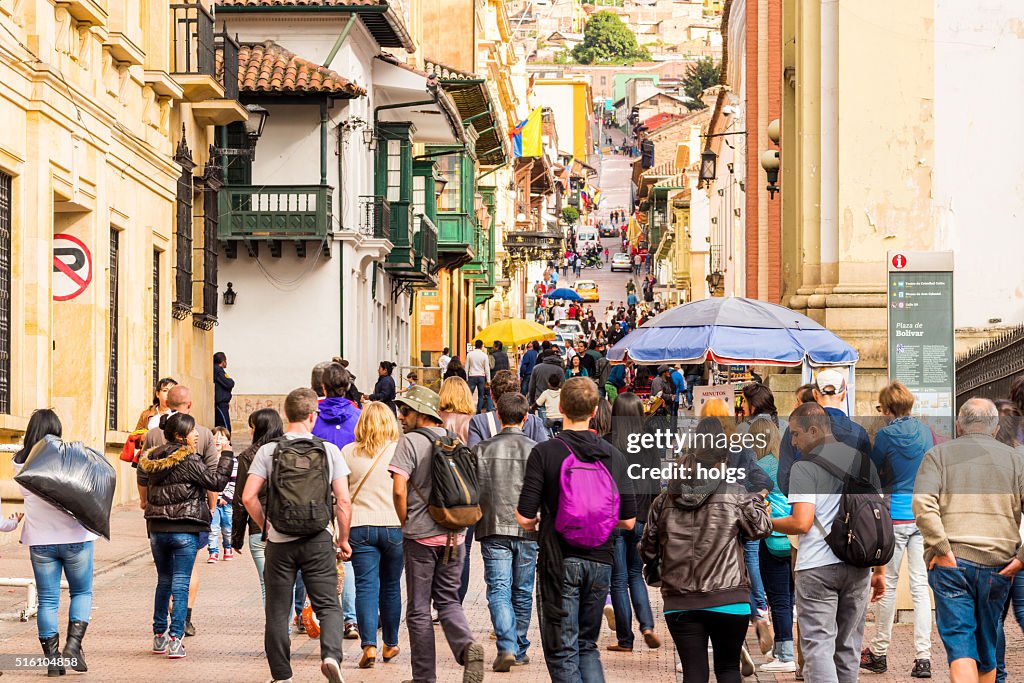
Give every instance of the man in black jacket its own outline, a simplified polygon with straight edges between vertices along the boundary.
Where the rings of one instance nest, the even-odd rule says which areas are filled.
[[[536,442],[525,435],[522,428],[528,417],[529,403],[523,395],[516,392],[506,392],[498,399],[497,410],[502,429],[500,433],[478,444],[475,449],[479,464],[479,491],[482,516],[475,526],[484,564],[487,601],[496,636],[498,653],[493,665],[495,672],[508,672],[513,665],[529,663],[527,650],[530,644],[527,635],[532,612],[531,603],[538,547],[535,534],[527,532],[518,526],[515,514],[528,458]]]
[[[231,428],[230,411],[230,403],[235,382],[226,372],[227,361],[224,352],[216,352],[213,357],[214,367],[215,401],[215,426],[224,427],[230,432]]]

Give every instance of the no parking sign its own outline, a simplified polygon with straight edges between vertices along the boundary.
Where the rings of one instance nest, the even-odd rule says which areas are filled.
[[[81,240],[71,235],[65,234],[55,234],[53,240],[53,275],[52,279],[53,301],[67,301],[79,296],[88,287],[92,277],[92,266],[91,253]]]

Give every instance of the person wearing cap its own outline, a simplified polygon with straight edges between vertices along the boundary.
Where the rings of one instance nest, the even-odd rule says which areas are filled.
[[[440,395],[419,384],[395,400],[399,410],[399,419],[405,433],[398,444],[388,470],[392,475],[395,509],[402,526],[407,598],[406,622],[409,630],[413,681],[436,681],[435,640],[430,612],[431,602],[435,606],[448,643],[456,659],[464,668],[464,683],[474,683],[483,679],[483,647],[476,642],[459,598],[459,590],[465,557],[465,533],[457,534],[455,552],[449,557],[448,530],[438,525],[429,514],[427,502],[431,493],[433,442],[421,429],[439,437],[449,435],[439,414]],[[408,495],[411,481],[413,493]]]
[[[831,432],[835,440],[852,448],[860,453],[868,456],[871,452],[871,444],[865,429],[849,417],[845,411],[847,392],[847,386],[843,374],[837,369],[827,368],[818,372],[814,385],[813,393],[814,401],[824,408],[831,422]],[[790,472],[794,463],[801,458],[799,449],[794,446],[790,430],[787,428],[780,446],[778,481],[783,493],[789,494]]]
[[[666,404],[670,404],[674,400],[675,388],[671,378],[671,369],[668,365],[662,364],[656,370],[656,375],[652,381],[650,392],[652,398],[656,396],[660,393],[662,399]]]

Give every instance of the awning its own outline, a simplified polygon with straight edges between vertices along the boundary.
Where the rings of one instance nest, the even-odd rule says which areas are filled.
[[[437,76],[441,87],[450,95],[458,110],[464,125],[471,126],[476,134],[475,155],[479,163],[484,166],[496,166],[504,164],[511,158],[509,138],[501,121],[500,110],[493,101],[485,80],[440,64],[427,61],[426,71]]]
[[[390,55],[380,55],[374,60],[373,73],[374,91],[378,105],[391,108],[380,108],[377,115],[380,122],[411,123],[415,126],[412,142],[445,145],[465,145],[466,136],[457,107],[446,92],[438,86],[438,80],[408,65],[396,62]],[[393,105],[413,105],[397,107]]]

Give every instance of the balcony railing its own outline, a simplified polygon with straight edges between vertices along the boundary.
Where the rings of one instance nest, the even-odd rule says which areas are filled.
[[[229,36],[225,27],[217,37],[216,47],[222,51],[223,59],[223,72],[221,78],[225,99],[238,100],[239,92],[239,64],[238,57],[240,44]]]
[[[378,195],[359,196],[360,217],[359,232],[365,236],[380,239],[390,239],[391,233],[391,207],[386,197]]]
[[[270,240],[293,239],[321,239],[329,233],[332,214],[331,186],[310,185],[306,186],[223,186],[219,192],[219,210],[218,239],[223,240],[260,239]]]
[[[414,245],[417,257],[421,260],[421,264],[429,275],[435,272],[438,259],[438,229],[429,218],[423,215],[419,215],[419,229],[414,238]]]
[[[173,19],[173,72],[180,74],[201,74],[215,77],[216,64],[214,26],[214,19],[212,14],[198,2],[189,3],[171,4]],[[237,52],[234,61],[237,66]]]

